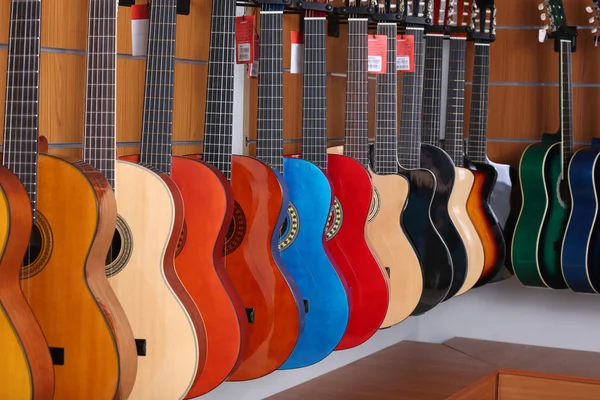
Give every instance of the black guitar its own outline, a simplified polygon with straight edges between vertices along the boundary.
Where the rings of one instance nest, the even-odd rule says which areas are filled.
[[[432,15],[429,1],[414,2],[412,7],[398,8],[406,27],[405,34],[414,36],[415,53],[414,72],[403,74],[403,93],[401,110],[400,139],[398,148],[399,164],[399,173],[407,178],[411,184],[407,207],[402,220],[404,229],[409,235],[420,257],[424,281],[423,292],[419,303],[412,315],[418,315],[427,312],[446,299],[453,286],[454,273],[451,255],[435,225],[445,221],[435,221],[431,218],[437,218],[445,213],[447,219],[447,204],[436,199],[437,181],[435,174],[430,170],[421,167],[421,134],[424,67],[424,29],[432,19]]]

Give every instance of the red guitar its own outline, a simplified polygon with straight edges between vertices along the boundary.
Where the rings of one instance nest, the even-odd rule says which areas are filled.
[[[365,239],[365,229],[369,213],[373,191],[371,180],[366,168],[368,159],[358,160],[344,155],[328,154],[327,148],[326,109],[326,39],[325,20],[316,35],[306,38],[306,46],[313,46],[311,51],[305,51],[305,67],[309,73],[304,74],[304,84],[305,102],[311,101],[314,105],[304,108],[303,120],[312,121],[310,126],[315,127],[304,135],[302,148],[303,158],[319,166],[329,178],[335,197],[326,231],[327,247],[345,279],[349,289],[348,294],[351,307],[348,325],[344,335],[336,350],[348,349],[362,344],[376,333],[385,318],[389,302],[389,293],[388,284],[383,271],[371,251]],[[348,143],[359,141],[361,136],[367,133],[350,123],[346,131]],[[352,113],[353,109],[349,107],[347,112]],[[317,16],[318,12],[309,11]],[[346,117],[351,119],[352,115]]]

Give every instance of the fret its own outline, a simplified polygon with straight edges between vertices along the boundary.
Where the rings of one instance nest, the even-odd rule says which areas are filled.
[[[475,162],[483,163],[487,162],[487,133],[488,111],[489,81],[490,47],[489,43],[475,43],[474,56],[473,76],[471,100],[471,115],[470,119],[467,152],[469,159]]]
[[[397,133],[398,129],[397,124],[397,85],[396,56],[397,24],[393,23],[378,23],[377,28],[377,33],[388,37],[387,61],[386,74],[377,74],[376,116],[375,139],[375,148],[374,167],[376,172],[381,175],[389,175],[398,173],[398,160],[397,156],[398,142]]]
[[[171,174],[172,115],[174,90],[174,70],[177,6],[177,0],[153,0],[151,5],[149,27],[148,50],[146,60],[146,74],[141,152],[141,163],[151,166],[166,174]]]
[[[451,38],[450,43],[450,56],[447,95],[448,101],[447,105],[445,138],[444,147],[456,166],[463,167],[464,147],[464,110],[466,47],[466,40],[462,38]]]
[[[326,53],[325,49],[326,39],[326,23],[325,18],[305,18],[304,49],[303,104],[303,110],[302,121],[303,125],[302,140],[302,157],[323,169],[327,170],[327,123],[326,100]]]
[[[563,178],[566,178],[566,173],[571,159],[574,153],[573,144],[573,113],[572,90],[572,71],[571,56],[572,44],[569,39],[560,39],[560,102],[561,118],[560,116],[561,132],[562,174]],[[569,198],[568,193],[562,197],[565,199]]]
[[[398,148],[398,155],[400,164],[405,168],[410,169],[415,169],[420,167],[420,153],[422,113],[423,106],[422,102],[423,90],[424,66],[424,58],[425,46],[422,28],[416,28],[409,25],[405,34],[414,36],[415,50],[415,68],[413,73],[405,73],[403,77],[403,87],[400,128],[400,138]]]
[[[422,118],[422,142],[438,147],[440,139],[441,115],[442,67],[444,36],[440,35],[425,35],[425,57],[423,87]]]
[[[213,0],[212,5],[210,44],[209,51],[208,80],[206,99],[204,154],[204,160],[214,165],[229,179],[231,179],[233,120],[234,73],[235,61],[235,12],[236,4],[235,0]]]
[[[88,29],[87,60],[85,118],[84,129],[83,157],[86,162],[103,173],[115,191],[116,189],[115,174],[116,162],[116,32],[117,4],[112,0],[90,0],[88,8]]]
[[[369,151],[368,134],[368,19],[351,16],[348,21],[348,57],[346,103],[346,115],[345,138],[344,154],[355,159],[364,166],[368,167],[368,155]]]
[[[39,92],[39,65],[41,0],[12,0],[10,10],[10,20],[5,105],[4,146],[3,165],[9,169],[18,176],[28,193],[32,207],[34,220],[36,218],[37,190],[38,130]]]
[[[283,173],[283,34],[283,7],[263,5],[261,10],[260,45],[260,62],[258,90],[257,146],[257,158]]]

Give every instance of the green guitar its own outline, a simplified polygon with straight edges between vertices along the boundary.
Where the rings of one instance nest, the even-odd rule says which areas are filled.
[[[555,289],[567,288],[561,269],[561,249],[569,214],[570,204],[570,197],[566,180],[566,172],[573,153],[571,52],[575,50],[576,28],[567,26],[562,0],[545,0],[544,4],[547,10],[552,31],[549,35],[555,42],[555,50],[560,54],[560,131],[556,134],[544,134],[541,142],[533,144],[526,149],[520,161],[519,172],[523,203],[512,241],[512,261],[516,275],[520,282],[527,286],[548,287]]]

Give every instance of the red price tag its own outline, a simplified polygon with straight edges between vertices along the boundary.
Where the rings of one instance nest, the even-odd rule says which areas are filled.
[[[255,34],[254,29],[254,16],[241,16],[236,18],[236,43],[237,55],[236,60],[237,64],[251,64],[254,59],[254,38]]]
[[[254,58],[253,62],[249,65],[248,66],[248,78],[253,79],[254,79],[258,78],[259,70],[260,54],[259,35],[255,34],[254,45],[255,50],[254,54]]]
[[[387,61],[388,39],[387,35],[369,35],[368,44],[368,72],[372,74],[385,74],[387,71]]]
[[[304,48],[304,39],[303,35],[296,31],[291,31],[291,54],[290,73],[295,74],[300,74],[303,72]]]
[[[397,71],[404,72],[414,72],[414,36],[410,35],[403,35],[397,38],[397,54],[396,65]]]
[[[147,53],[148,35],[149,23],[150,7],[146,4],[131,5],[131,17],[132,21],[131,25],[132,31],[132,55],[137,56],[145,56]]]

